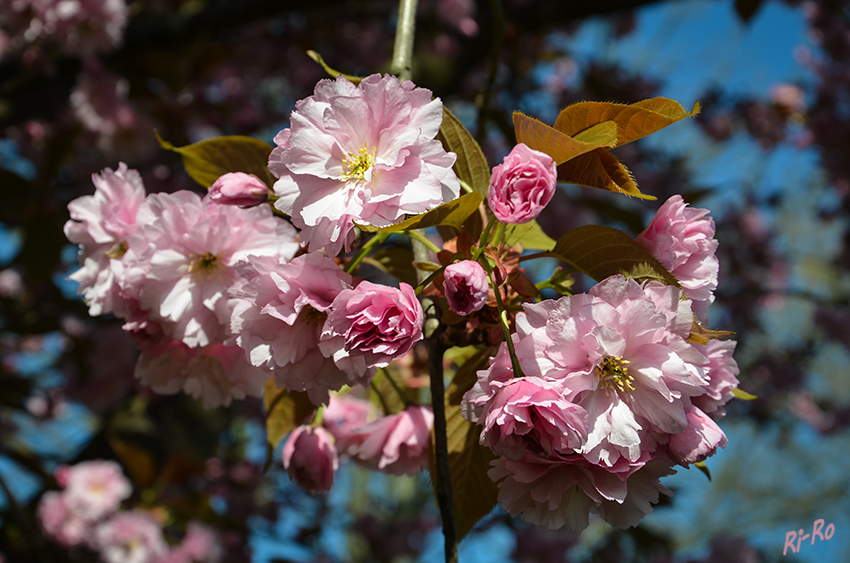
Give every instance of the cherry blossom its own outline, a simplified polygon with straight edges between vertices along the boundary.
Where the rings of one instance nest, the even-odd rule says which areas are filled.
[[[456,156],[445,151],[439,141],[434,140],[442,120],[442,103],[427,90],[391,76],[374,74],[365,78],[357,86],[340,75],[336,80],[322,80],[317,84],[313,95],[298,102],[290,120],[290,127],[281,131],[275,138],[277,146],[270,155],[269,168],[279,179],[273,187],[279,198],[274,205],[291,217],[294,225],[301,230],[302,241],[313,251],[323,249],[333,257],[344,247],[348,249],[354,238],[354,223],[383,226],[397,222],[407,214],[420,214],[459,196],[460,185],[452,169]]]

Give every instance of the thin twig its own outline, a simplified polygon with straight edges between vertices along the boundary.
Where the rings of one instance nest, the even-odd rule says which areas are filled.
[[[411,79],[412,73],[412,59],[415,28],[415,20],[417,0],[400,0],[398,18],[391,69],[391,73],[396,75],[402,81]]]

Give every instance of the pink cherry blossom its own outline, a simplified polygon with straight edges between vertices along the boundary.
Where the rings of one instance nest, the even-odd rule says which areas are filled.
[[[347,454],[351,455],[367,436],[363,433],[358,429],[364,426],[375,417],[374,409],[369,401],[348,395],[336,395],[331,395],[329,405],[323,410],[322,425],[335,437],[337,450],[342,454]]]
[[[468,315],[483,308],[489,293],[489,286],[486,273],[481,265],[477,261],[465,260],[447,266],[444,272],[444,292],[450,308],[459,315]]]
[[[144,209],[145,199],[145,189],[138,172],[121,163],[117,171],[107,168],[100,174],[95,174],[91,177],[95,187],[95,195],[79,197],[68,204],[71,219],[64,225],[64,232],[70,242],[80,245],[79,258],[82,267],[69,277],[79,283],[78,293],[83,295],[88,304],[90,314],[95,316],[109,312],[124,313],[127,305],[116,278],[116,264],[124,255],[127,249],[127,240],[137,229],[140,224],[148,220]]]
[[[513,148],[500,165],[493,168],[491,179],[488,189],[488,203],[491,210],[497,218],[504,223],[526,223],[536,218],[549,202],[554,194],[557,182],[557,171],[555,161],[548,155],[530,148],[521,142]]]
[[[718,244],[715,238],[715,227],[713,219],[708,217],[709,209],[689,208],[680,195],[674,195],[661,206],[647,227],[636,239],[642,245],[669,270],[682,286],[685,294],[693,303],[692,307],[699,320],[705,323],[707,319],[707,308],[714,300],[714,291],[717,286],[719,267],[719,262],[715,254]]]
[[[161,524],[150,515],[140,510],[136,510],[128,512],[119,512],[97,527],[95,537],[95,545],[99,550],[104,563],[155,563],[158,558],[166,553],[168,548],[163,536]]]
[[[514,460],[502,457],[492,461],[488,476],[500,485],[498,499],[503,502],[502,507],[513,516],[521,515],[523,520],[557,530],[565,525],[575,533],[580,533],[587,525],[590,512],[595,510],[604,502],[623,503],[629,494],[628,481],[650,456],[645,454],[637,463],[631,463],[622,458],[612,467],[604,468],[589,462],[580,455],[542,457],[527,456]]]
[[[64,493],[67,506],[75,513],[84,518],[91,521],[98,520],[115,511],[123,500],[129,497],[132,492],[132,486],[117,463],[107,460],[96,460],[83,462],[69,467],[64,471],[63,480],[66,484]]]
[[[270,192],[266,185],[260,179],[253,175],[240,172],[227,173],[219,177],[209,189],[209,198],[216,203],[246,207],[257,205],[267,201]]]
[[[714,419],[718,420],[726,415],[723,407],[733,396],[732,392],[738,385],[739,367],[733,357],[737,342],[731,340],[727,341],[711,340],[704,346],[696,345],[698,349],[705,355],[708,361],[704,367],[708,381],[704,394],[692,399],[693,404]]]
[[[351,288],[354,280],[332,260],[320,253],[307,253],[285,264],[273,257],[251,257],[237,267],[237,280],[230,290],[232,314],[230,327],[238,345],[245,350],[251,364],[273,370],[277,384],[292,390],[306,391],[316,406],[328,402],[328,390],[338,390],[350,380],[330,357],[324,357],[318,346],[324,323],[332,303],[342,290]]]
[[[725,448],[727,441],[725,434],[712,419],[697,407],[693,407],[688,413],[688,425],[684,431],[671,435],[667,446],[673,460],[684,466],[688,464],[700,462],[713,455],[718,447]]]
[[[363,281],[354,289],[342,290],[333,302],[322,332],[319,348],[326,357],[332,357],[334,361],[349,377],[349,384],[358,383],[367,384],[377,367],[384,367],[394,360],[403,356],[412,349],[413,345],[423,337],[422,329],[424,320],[424,313],[412,287],[402,282],[399,289]]]
[[[524,306],[526,312],[517,316],[516,351],[525,376],[538,376],[563,385],[565,398],[582,406],[588,413],[588,438],[581,451],[592,462],[612,467],[621,456],[634,463],[646,451],[653,451],[658,441],[665,443],[669,435],[681,432],[686,428],[690,397],[701,395],[707,382],[702,367],[706,360],[685,338],[681,309],[689,308],[689,301],[678,299],[679,290],[652,282],[645,287],[622,276],[612,276],[591,289],[588,294],[581,294]],[[669,299],[660,297],[669,292]]]
[[[224,556],[224,549],[222,543],[215,530],[194,520],[188,523],[186,535],[181,543],[163,556],[156,560],[156,563],[220,563]]]
[[[286,260],[292,258],[299,247],[294,229],[286,222],[273,216],[269,207],[261,206],[247,209],[217,204],[192,192],[182,191],[172,194],[154,194],[148,197],[148,206],[154,219],[141,227],[128,241],[128,268],[121,287],[138,297],[142,309],[148,311],[152,319],[160,323],[165,334],[194,348],[223,342],[227,335],[231,312],[228,305],[227,290],[236,278],[235,264],[249,255],[274,256]]]
[[[316,494],[328,492],[333,486],[334,476],[339,464],[337,451],[331,435],[323,427],[301,426],[292,431],[285,444],[282,453],[283,465],[292,481],[309,493]]]
[[[85,544],[91,534],[91,523],[68,508],[64,494],[54,491],[47,491],[40,500],[37,512],[40,523],[46,534],[61,545],[67,547]]]
[[[399,414],[384,416],[353,431],[366,436],[362,443],[355,449],[354,457],[368,467],[396,475],[406,474],[411,476],[427,465],[431,429],[433,425],[434,416],[431,407],[426,405],[415,405],[407,408]]]
[[[301,232],[302,241],[313,251],[323,248],[332,257],[344,247],[348,249],[354,238],[353,223],[384,226],[397,222],[407,214],[420,214],[459,196],[460,185],[452,169],[456,156],[445,151],[440,142],[434,140],[442,120],[442,103],[427,90],[389,75],[365,77],[357,86],[341,76],[334,80],[322,80],[317,84],[313,95],[298,102],[290,120],[290,128],[282,130],[275,138],[277,146],[270,155],[269,169],[279,178],[273,189],[280,198],[274,205],[289,216]]]
[[[246,361],[243,350],[236,346],[215,344],[199,348],[191,348],[178,341],[170,341],[145,347],[136,365],[135,377],[158,393],[165,394],[174,394],[182,391],[202,402],[206,409],[229,405],[233,399],[242,399],[248,396],[261,397],[264,382],[270,377],[268,371],[251,365]]]
[[[465,417],[472,422],[483,426],[479,443],[490,448],[494,453],[513,459],[518,459],[529,452],[546,458],[554,452],[567,454],[574,453],[581,449],[587,438],[587,412],[580,406],[564,399],[561,385],[538,377],[526,377],[514,378],[507,346],[503,343],[496,357],[492,361],[489,369],[478,372],[479,380],[473,388],[465,394],[461,406]]]

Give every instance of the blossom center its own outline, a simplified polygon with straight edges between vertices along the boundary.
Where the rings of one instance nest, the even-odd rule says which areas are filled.
[[[128,245],[126,241],[121,241],[112,246],[109,250],[105,253],[107,257],[114,259],[119,259],[126,253],[128,249]]]
[[[305,305],[303,309],[302,308],[301,318],[303,322],[309,325],[314,326],[322,325],[325,321],[327,317],[327,313],[319,311],[316,309],[309,305]]]
[[[628,367],[629,361],[619,357],[606,356],[596,368],[600,378],[599,382],[600,387],[604,389],[607,397],[609,389],[614,389],[622,392],[626,392],[635,390],[634,384],[634,378],[628,374]]]
[[[208,252],[203,254],[193,254],[193,258],[188,271],[202,282],[206,281],[222,269],[223,265],[218,256]]]
[[[343,160],[346,166],[346,172],[342,175],[343,179],[361,181],[365,179],[368,172],[375,164],[375,159],[376,147],[372,147],[371,151],[368,150],[367,145],[364,145],[357,154],[352,153],[348,153],[347,157]]]

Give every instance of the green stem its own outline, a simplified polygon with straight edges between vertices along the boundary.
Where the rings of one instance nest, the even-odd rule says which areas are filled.
[[[385,415],[390,415],[391,413],[390,409],[383,396],[380,390],[375,383],[374,378],[370,381],[370,385],[377,395],[380,402]]]
[[[420,295],[423,290],[428,287],[431,282],[445,271],[445,265],[438,270],[435,271],[424,280],[416,287],[415,291],[417,296]],[[419,270],[416,271],[419,272]]]
[[[411,231],[405,231],[405,234],[411,238],[420,242],[426,246],[430,250],[435,254],[438,254],[442,249],[437,246],[425,236],[424,236],[420,230],[415,230]]]
[[[513,344],[508,323],[507,311],[502,300],[500,288],[497,286],[493,272],[488,262],[486,262],[486,267],[493,287],[499,313],[500,322],[511,359],[511,361],[514,373],[514,377],[522,377],[522,372]]]
[[[347,273],[351,274],[375,246],[382,243],[387,240],[392,233],[388,232],[379,232],[363,246],[357,254],[348,265],[345,270]]]
[[[404,404],[406,409],[410,405],[410,401],[406,395],[400,387],[396,383],[391,376],[387,370],[380,368],[379,370],[384,376],[388,381]]]
[[[492,246],[498,246],[501,242],[503,237],[507,226],[503,222],[499,222],[495,233],[492,240]]]

